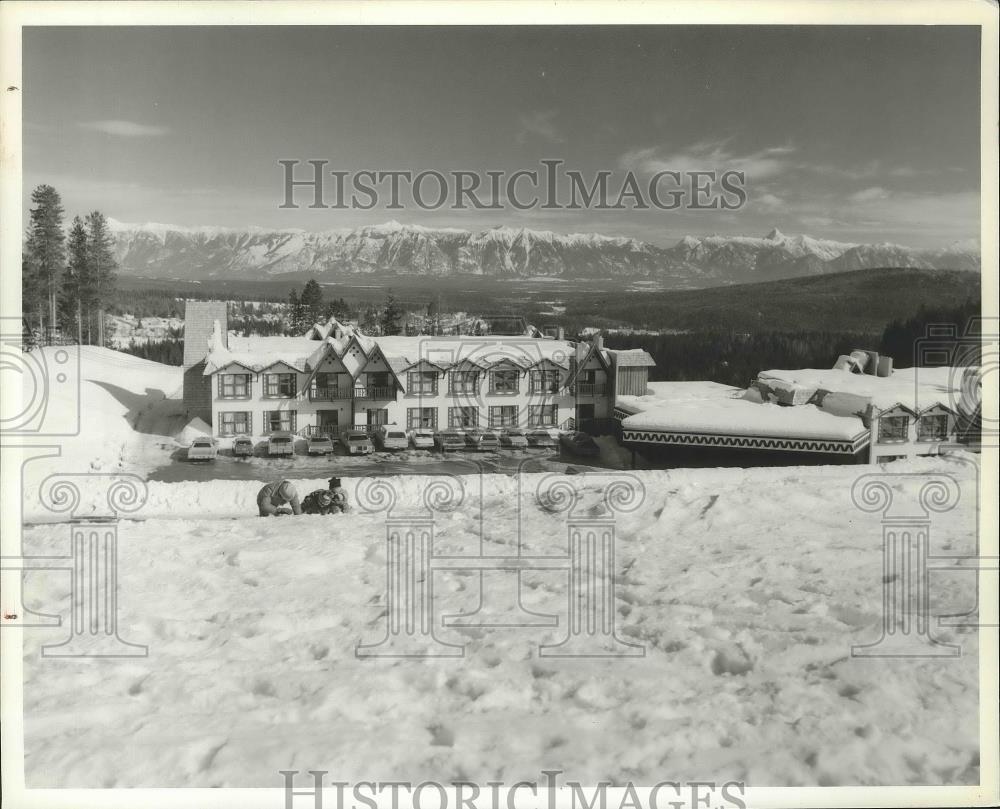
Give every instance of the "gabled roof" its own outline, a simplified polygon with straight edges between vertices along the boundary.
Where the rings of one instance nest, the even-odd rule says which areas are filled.
[[[213,373],[227,373],[231,367],[236,366],[252,373],[257,373],[256,369],[238,360],[233,359],[227,364],[214,370]]]
[[[359,367],[358,374],[366,372],[367,366],[377,359],[381,359],[384,363],[388,371],[392,376],[395,383],[400,389],[405,391],[405,387],[400,380],[399,373],[397,372],[398,362],[395,366],[386,356],[379,345],[373,344],[374,348],[367,356],[366,362]]]
[[[550,357],[545,357],[528,366],[528,370],[543,370],[547,368],[552,369],[567,370],[568,363],[561,363]]]
[[[878,417],[888,414],[896,410],[902,410],[915,417],[919,414],[915,410],[900,402],[898,402],[887,408],[878,408]]]
[[[648,352],[643,349],[637,349],[617,350],[609,349],[608,353],[612,355],[618,367],[652,367],[656,365],[655,361]]]
[[[515,357],[506,356],[488,364],[486,370],[495,370],[503,366],[507,366],[512,369],[515,369],[522,372],[526,370],[528,366],[524,362],[520,361]]]
[[[409,371],[422,366],[428,369],[443,373],[446,369],[441,365],[430,362],[427,358],[422,358],[414,362],[410,362],[401,370],[405,371]],[[406,362],[406,357],[402,359]]]
[[[608,363],[602,351],[599,350],[596,343],[591,343],[589,349],[584,355],[582,360],[577,361],[565,383],[567,387],[571,386],[574,382],[576,378],[585,368],[592,356],[596,355],[604,371],[609,373],[610,369]]]
[[[936,402],[930,405],[929,405],[918,411],[917,415],[922,416],[932,410],[943,410],[954,416],[958,416],[959,415],[957,410],[941,402]]]
[[[297,364],[293,364],[283,359],[277,359],[260,369],[260,373],[264,373],[277,366],[283,366],[293,371],[302,372],[307,372],[307,362],[303,361]]]

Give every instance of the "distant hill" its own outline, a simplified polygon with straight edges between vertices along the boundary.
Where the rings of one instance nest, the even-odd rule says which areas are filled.
[[[599,326],[618,321],[649,329],[696,331],[727,329],[748,332],[761,331],[851,331],[879,333],[893,319],[910,317],[922,306],[937,308],[959,305],[970,299],[979,300],[981,296],[981,280],[979,274],[950,270],[881,267],[872,269],[709,289],[648,293],[607,300],[598,305],[589,300],[572,304],[566,313],[575,320],[586,319],[587,314],[606,321],[585,324]]]
[[[317,232],[252,228],[186,227],[158,224],[132,225],[110,220],[116,241],[116,256],[123,275],[170,280],[271,280],[287,277],[313,277],[328,283],[395,277],[448,279],[648,280],[663,288],[698,288],[889,266],[980,271],[979,245],[958,243],[936,250],[918,249],[892,244],[855,244],[814,238],[806,235],[788,236],[775,229],[765,236],[686,236],[671,247],[663,247],[625,237],[594,234],[559,234],[522,228],[500,227],[479,231],[388,223],[359,228]]]

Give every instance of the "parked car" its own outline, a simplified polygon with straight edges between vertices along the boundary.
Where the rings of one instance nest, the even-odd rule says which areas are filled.
[[[435,446],[435,435],[434,430],[421,428],[409,430],[409,438],[414,448],[421,449],[433,449]]]
[[[557,439],[546,429],[540,428],[528,431],[526,436],[529,447],[553,447],[557,446]]]
[[[241,436],[234,439],[232,445],[232,452],[235,457],[253,457],[255,450],[254,441],[248,436]]]
[[[384,425],[379,428],[376,433],[376,440],[381,449],[388,451],[405,450],[409,448],[409,438],[406,432],[396,425]]]
[[[512,428],[506,430],[500,434],[499,441],[502,446],[507,447],[521,449],[528,447],[528,440],[525,431],[516,428]]]
[[[478,434],[478,449],[481,451],[498,451],[500,447],[500,442],[498,434],[493,431],[486,431]]]
[[[332,438],[327,435],[314,435],[309,438],[307,445],[307,455],[329,455],[334,453],[334,444]]]
[[[465,434],[462,431],[450,430],[449,431],[439,432],[435,434],[435,446],[443,452],[459,450],[466,446]]]
[[[565,433],[560,436],[559,441],[561,448],[572,454],[584,457],[591,457],[599,455],[600,451],[599,447],[591,436],[585,433],[578,431],[571,431]]]
[[[217,457],[218,450],[217,445],[214,439],[209,437],[197,437],[192,442],[187,451],[187,460],[197,460],[214,461]]]
[[[374,446],[370,438],[366,432],[362,430],[347,430],[341,433],[340,439],[341,443],[346,451],[349,455],[364,455],[371,454],[374,450]]]
[[[288,432],[276,432],[269,435],[267,446],[267,454],[270,456],[290,456],[294,455],[294,438],[292,434]]]

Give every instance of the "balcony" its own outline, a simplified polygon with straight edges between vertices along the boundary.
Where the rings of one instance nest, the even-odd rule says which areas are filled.
[[[353,390],[353,398],[358,399],[372,399],[395,400],[395,389],[391,386],[355,386]]]
[[[606,383],[577,383],[574,387],[573,391],[575,395],[586,396],[605,395],[607,391],[607,387]]]
[[[348,400],[352,398],[352,387],[318,387],[314,386],[309,389],[309,397],[310,401],[323,401]]]

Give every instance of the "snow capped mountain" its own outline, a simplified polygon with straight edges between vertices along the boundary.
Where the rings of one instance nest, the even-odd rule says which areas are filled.
[[[688,235],[667,249],[627,237],[585,233],[563,234],[502,226],[476,232],[453,228],[434,228],[391,221],[359,228],[312,232],[299,229],[271,230],[260,228],[186,227],[152,223],[133,225],[109,219],[116,240],[119,265],[124,274],[182,279],[240,278],[259,279],[296,272],[312,273],[325,280],[370,274],[396,275],[582,278],[645,278],[669,286],[690,287],[747,282],[886,266],[980,270],[979,245],[972,243],[955,244],[940,250],[917,250],[889,244],[865,245],[818,239],[805,235],[787,236],[775,228],[764,237],[712,235],[700,238]]]

